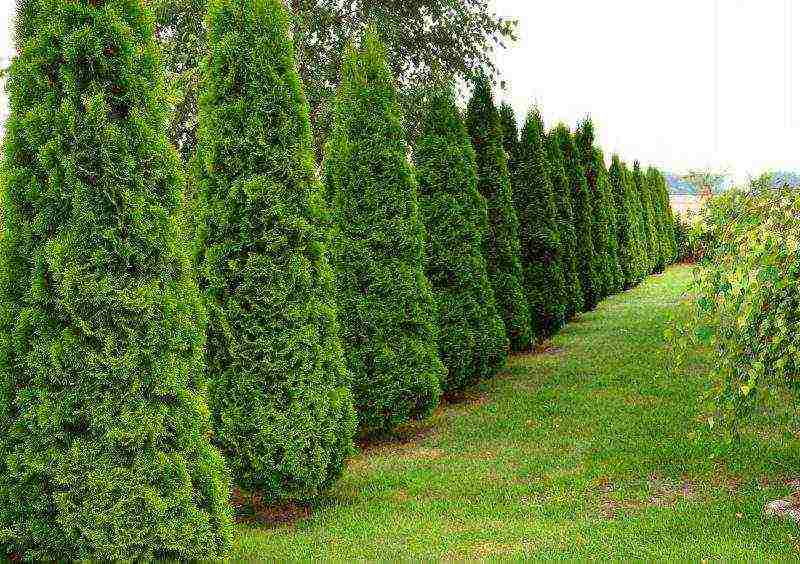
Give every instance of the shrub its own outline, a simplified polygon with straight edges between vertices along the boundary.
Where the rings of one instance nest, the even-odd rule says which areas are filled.
[[[633,171],[633,179],[639,198],[641,212],[641,234],[642,248],[643,268],[641,277],[643,279],[655,271],[656,261],[656,252],[655,223],[654,212],[652,204],[651,189],[646,174],[642,170],[639,162],[635,160]]]
[[[180,159],[166,141],[167,93],[150,11],[141,0],[72,1],[30,0],[20,5],[16,56],[7,82],[11,108],[4,144],[3,236],[0,247],[0,552],[9,559],[41,560],[216,559],[224,555],[233,535],[228,476],[222,456],[211,445],[203,355],[205,314],[182,232]]]
[[[407,148],[394,80],[390,72],[384,50],[371,30],[364,37],[360,48],[350,47],[346,53],[335,111],[332,136],[326,151],[326,180],[333,216],[332,254],[335,266],[339,307],[348,366],[354,377],[354,392],[362,429],[366,431],[390,430],[412,419],[427,416],[438,403],[445,370],[438,356],[435,302],[431,286],[425,275],[425,228],[420,211],[414,175],[407,158]]]
[[[246,490],[257,490],[270,500],[315,498],[342,474],[345,458],[352,453],[355,415],[338,332],[332,276],[326,256],[327,235],[322,222],[322,191],[316,173],[307,104],[295,68],[288,17],[280,0],[210,0],[208,16],[209,56],[203,65],[198,153],[201,223],[199,271],[210,312],[208,359],[216,440],[226,454],[237,484]]]
[[[653,253],[654,271],[657,273],[663,272],[667,264],[667,256],[665,226],[665,217],[666,211],[662,206],[662,200],[660,189],[661,175],[656,169],[649,167],[646,172],[645,179],[646,186],[649,190],[653,212]]]
[[[520,257],[519,222],[513,206],[508,161],[503,146],[503,133],[488,78],[482,74],[476,81],[473,95],[469,103],[467,118],[467,127],[476,152],[479,191],[487,200],[489,223],[487,258],[489,273],[496,299],[513,351],[518,352],[530,348],[532,341],[529,309],[523,286],[523,275]]]
[[[635,196],[628,178],[629,172],[616,154],[612,159],[612,164],[609,170],[609,182],[616,204],[616,233],[619,251],[619,259],[625,288],[630,289],[638,283],[638,274],[640,253],[637,239],[639,222],[635,205]]]
[[[569,129],[561,123],[554,132],[563,155],[563,161],[570,187],[574,214],[574,222],[577,240],[578,273],[581,284],[584,305],[583,311],[590,311],[594,309],[602,298],[601,293],[602,284],[600,280],[598,261],[595,250],[594,235],[592,198],[581,163],[581,158]]]
[[[496,307],[493,291],[488,276],[484,248],[488,225],[486,201],[478,192],[475,154],[460,114],[456,107],[452,90],[437,90],[430,93],[425,121],[413,155],[419,182],[420,206],[428,230],[427,253],[427,275],[432,285],[439,311],[439,353],[448,371],[442,386],[445,392],[452,393],[480,380],[492,377],[506,362],[509,345],[502,320]]]
[[[524,125],[519,146],[517,171],[514,177],[514,199],[520,222],[520,233],[525,286],[531,313],[531,326],[537,339],[543,340],[555,334],[564,325],[566,308],[565,300],[566,284],[562,263],[562,247],[559,230],[557,207],[546,155],[544,127],[538,110],[531,110]]]
[[[618,245],[615,235],[615,212],[610,194],[607,171],[602,152],[595,145],[594,125],[590,118],[581,124],[575,135],[577,148],[580,154],[591,196],[593,213],[592,224],[598,270],[597,274],[600,285],[600,295],[604,297],[620,291],[622,277],[618,255]]]
[[[800,196],[793,190],[780,189],[770,192],[733,192],[718,200],[705,212],[699,227],[710,235],[704,238],[711,244],[696,274],[691,293],[694,304],[684,325],[678,325],[680,350],[687,344],[702,344],[718,356],[712,372],[716,410],[709,415],[712,423],[719,419],[732,425],[755,408],[777,403],[782,410],[793,404],[797,394],[796,375],[800,366],[800,354],[797,347],[798,320],[800,316],[800,223],[796,212],[800,207]]]
[[[637,186],[637,182],[635,173],[636,169],[628,169],[627,165],[624,165],[624,173],[623,177],[627,180],[628,186],[627,188],[631,194],[631,206],[633,213],[633,223],[635,227],[636,256],[634,276],[634,285],[641,283],[648,274],[647,262],[648,258],[646,244],[646,231],[644,223],[644,208],[642,204],[641,194]]]
[[[563,155],[556,132],[552,131],[545,138],[545,144],[548,166],[556,204],[558,233],[560,241],[560,254],[562,262],[565,281],[564,294],[561,301],[565,306],[565,320],[570,320],[584,309],[584,298],[579,273],[577,239],[572,202],[571,187],[566,171]]]

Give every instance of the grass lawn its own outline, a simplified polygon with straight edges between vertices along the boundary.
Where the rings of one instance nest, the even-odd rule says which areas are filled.
[[[705,558],[739,557],[752,559],[798,557],[800,527],[763,517],[764,503],[790,494],[800,475],[800,443],[796,435],[782,432],[791,416],[785,414],[752,422],[740,442],[731,443],[726,435],[711,431],[701,420],[701,399],[707,385],[703,367],[711,358],[698,350],[679,374],[674,372],[662,334],[692,275],[687,267],[676,267],[627,294],[612,298],[555,337],[548,353],[514,358],[509,369],[491,382],[472,390],[461,403],[445,406],[431,419],[402,431],[401,436],[366,446],[326,501],[311,509],[304,518],[280,525],[239,524],[235,558],[390,558],[576,557]]]

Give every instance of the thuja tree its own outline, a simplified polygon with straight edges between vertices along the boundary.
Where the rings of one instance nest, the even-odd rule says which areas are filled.
[[[452,393],[480,380],[492,377],[506,362],[508,346],[504,325],[497,309],[488,275],[484,249],[488,225],[486,201],[477,191],[477,175],[474,150],[455,102],[452,89],[435,89],[430,92],[426,117],[414,152],[419,188],[420,207],[427,227],[427,275],[432,285],[439,311],[439,353],[448,371],[442,386],[445,392]]]
[[[404,129],[393,78],[383,49],[373,32],[367,32],[358,48],[350,47],[346,55],[337,102],[332,137],[326,149],[326,169],[327,189],[333,213],[333,233],[332,252],[336,273],[339,308],[348,366],[354,377],[353,387],[362,430],[389,430],[412,419],[427,416],[438,403],[445,370],[438,356],[435,302],[431,286],[425,275],[425,227],[420,211],[414,174],[408,160]]]
[[[653,253],[654,271],[658,273],[663,272],[666,266],[667,257],[666,259],[667,251],[665,245],[666,241],[664,216],[665,210],[663,209],[660,191],[660,174],[654,167],[648,167],[645,180],[648,191],[650,196],[653,213]]]
[[[625,289],[629,289],[636,285],[639,268],[639,250],[637,234],[638,230],[638,221],[635,209],[634,195],[627,177],[629,172],[618,156],[614,155],[612,159],[612,164],[609,170],[609,182],[616,205],[616,236],[618,243],[618,255]]]
[[[642,203],[641,194],[637,186],[636,173],[637,168],[631,169],[624,165],[625,174],[622,176],[626,181],[628,190],[630,194],[631,208],[633,212],[633,223],[635,226],[636,255],[634,277],[634,286],[643,281],[648,274],[648,258],[646,242],[646,231],[643,218],[644,214],[644,209]]]
[[[665,232],[667,255],[667,260],[668,264],[674,264],[678,259],[678,246],[675,231],[676,219],[670,202],[669,191],[666,179],[663,174],[659,170],[659,183],[663,209],[665,216]]]
[[[6,558],[32,560],[216,559],[224,554],[232,533],[228,475],[221,454],[211,446],[203,354],[205,313],[194,277],[179,212],[182,193],[179,158],[166,141],[167,95],[150,11],[142,0],[30,0],[19,4],[17,49],[8,82],[11,110],[4,143],[3,237],[0,248],[0,549]]]
[[[641,207],[641,227],[644,261],[644,276],[647,276],[654,271],[656,264],[655,226],[654,209],[653,211],[651,192],[647,177],[646,172],[642,170],[640,163],[635,160],[633,171],[633,180],[638,194]]]
[[[610,276],[609,280],[611,285],[609,289],[612,294],[621,292],[624,288],[624,275],[621,267],[619,245],[617,235],[617,204],[612,189],[608,170],[605,165],[605,159],[601,149],[595,147],[595,159],[600,165],[600,175],[598,183],[599,191],[607,211],[608,225],[608,232],[607,236]]]
[[[487,259],[490,278],[511,345],[513,351],[524,351],[532,345],[529,308],[523,287],[523,275],[520,257],[519,222],[513,203],[510,177],[507,158],[503,145],[503,133],[498,112],[494,103],[488,78],[482,74],[475,82],[475,89],[468,106],[467,125],[476,153],[479,191],[487,200],[489,223],[487,247]]]
[[[558,220],[558,212],[546,154],[544,127],[539,111],[534,109],[529,112],[521,134],[518,167],[514,177],[514,199],[520,222],[520,234],[525,288],[531,312],[531,325],[536,339],[543,340],[555,334],[564,325],[566,313],[565,295],[566,281],[562,263],[562,248]]]
[[[577,239],[572,201],[571,188],[558,138],[555,130],[547,134],[545,140],[545,146],[549,172],[556,206],[558,232],[560,243],[560,254],[565,283],[562,300],[565,308],[565,320],[570,320],[584,309],[584,300],[579,271]]]
[[[582,290],[584,303],[583,311],[589,311],[594,309],[602,298],[602,284],[598,258],[596,254],[594,237],[595,231],[593,221],[594,217],[592,197],[581,162],[581,157],[572,135],[567,127],[563,124],[559,124],[554,131],[562,153],[573,205],[574,220],[577,242],[578,272]]]
[[[246,490],[257,490],[269,499],[312,498],[328,487],[342,472],[345,459],[351,452],[356,419],[336,319],[332,272],[326,258],[326,233],[322,226],[322,190],[316,174],[307,104],[295,69],[287,15],[280,0],[210,0],[207,20],[210,52],[203,66],[197,163],[201,214],[199,269],[210,312],[208,359],[216,440],[226,454],[238,485]]]
[[[520,142],[520,135],[519,128],[514,110],[508,102],[502,102],[498,109],[503,136],[503,146],[506,152],[508,160],[508,166],[512,182],[512,192],[513,190],[513,183],[519,160]]]
[[[615,293],[618,279],[618,259],[615,252],[616,245],[612,246],[611,217],[612,212],[608,207],[609,202],[606,193],[607,173],[602,153],[595,146],[594,126],[591,119],[587,119],[580,125],[575,134],[575,140],[581,159],[592,202],[592,228],[595,247],[600,298]]]

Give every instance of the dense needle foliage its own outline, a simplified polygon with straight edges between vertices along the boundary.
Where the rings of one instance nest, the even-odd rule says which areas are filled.
[[[373,32],[367,32],[358,48],[348,48],[337,100],[332,138],[326,149],[326,181],[333,222],[332,254],[336,272],[337,296],[348,367],[354,376],[353,387],[362,430],[389,430],[412,419],[427,416],[438,403],[445,369],[438,356],[435,299],[425,272],[426,232],[418,201],[418,192],[412,168],[408,161],[404,130],[395,84],[382,46]]]
[[[181,214],[182,186],[179,158],[166,140],[167,96],[152,15],[142,0],[29,0],[18,4],[17,49],[8,82],[11,110],[3,147],[3,235],[0,251],[0,548],[6,559],[55,560],[217,559],[225,554],[232,535],[228,474],[221,454],[212,447],[203,359],[205,315],[192,268]]]
[[[427,275],[432,285],[439,311],[439,352],[447,370],[442,388],[447,393],[459,391],[468,385],[493,376],[506,362],[508,346],[504,325],[495,304],[494,295],[488,276],[484,251],[488,225],[486,201],[478,192],[475,154],[461,116],[456,106],[452,89],[433,89],[429,96],[426,118],[414,152],[414,159],[418,176],[420,205],[428,232],[427,251]]]
[[[199,266],[210,314],[208,360],[216,440],[227,456],[236,481],[245,490],[255,490],[272,500],[316,497],[341,475],[346,457],[352,452],[355,417],[336,316],[332,271],[327,261],[321,184],[317,178],[307,105],[294,64],[288,17],[280,0],[210,0],[208,22],[210,54],[203,66],[198,157],[201,225]]]
[[[488,268],[498,307],[503,318],[513,351],[522,351],[530,348],[532,341],[529,309],[523,286],[523,276],[520,256],[519,221],[513,205],[508,159],[503,144],[504,134],[498,111],[495,105],[489,80],[484,74],[475,81],[475,89],[468,106],[467,127],[476,153],[479,191],[487,200],[489,223],[487,254]]]

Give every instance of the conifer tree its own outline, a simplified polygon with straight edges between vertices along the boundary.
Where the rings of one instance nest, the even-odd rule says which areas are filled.
[[[503,133],[498,112],[493,100],[490,82],[484,74],[477,78],[473,95],[469,103],[467,118],[467,127],[476,153],[479,191],[487,200],[489,223],[489,231],[487,243],[487,260],[490,276],[496,299],[513,351],[517,352],[529,349],[532,344],[532,334],[530,326],[530,313],[523,286],[523,275],[520,257],[519,222],[513,206],[511,184],[507,156],[503,147]]]
[[[659,181],[661,189],[662,205],[665,212],[665,234],[667,241],[667,264],[674,264],[678,259],[678,247],[675,232],[676,219],[671,205],[668,187],[666,179],[663,174],[659,170]]]
[[[617,204],[612,189],[608,170],[605,166],[605,160],[601,150],[596,148],[596,161],[600,163],[600,176],[598,185],[600,193],[607,211],[608,223],[608,233],[607,240],[608,246],[609,266],[611,274],[610,281],[611,285],[610,289],[612,295],[620,292],[624,289],[625,281],[620,261],[620,255],[619,244],[617,236]]]
[[[597,276],[601,285],[601,296],[605,297],[619,291],[620,271],[616,240],[613,236],[612,210],[609,206],[607,175],[603,154],[595,145],[594,125],[591,119],[586,119],[579,127],[575,134],[576,144],[581,156],[582,163],[592,199],[593,216],[592,221],[593,232],[598,268]]]
[[[410,420],[427,416],[438,404],[445,369],[438,355],[435,301],[431,286],[425,275],[426,259],[425,255],[426,235],[413,172],[408,160],[404,129],[395,84],[382,46],[373,31],[367,31],[359,47],[351,46],[346,53],[334,115],[333,133],[327,148],[325,165],[328,194],[333,216],[332,253],[335,268],[340,316],[348,366],[354,377],[353,388],[361,426],[364,431],[388,431]]]
[[[666,255],[667,255],[664,217],[665,211],[662,206],[662,200],[660,190],[660,174],[654,167],[648,167],[646,174],[646,186],[649,191],[653,210],[654,270],[657,274],[663,272],[666,266]]]
[[[571,193],[577,242],[578,270],[584,301],[583,312],[594,310],[602,298],[601,291],[602,285],[599,272],[598,259],[595,250],[592,197],[581,162],[581,156],[569,130],[564,124],[559,124],[554,131],[562,153]]]
[[[571,187],[566,171],[563,155],[555,129],[545,136],[545,145],[549,171],[556,205],[558,230],[560,242],[560,254],[562,261],[565,282],[564,293],[562,301],[565,307],[565,322],[584,310],[584,300],[579,271],[577,240],[572,202]]]
[[[648,274],[647,269],[647,263],[646,232],[643,219],[644,215],[644,209],[642,203],[641,194],[637,186],[635,169],[630,169],[624,164],[625,175],[624,176],[628,185],[628,190],[631,195],[631,207],[633,211],[633,219],[636,229],[636,235],[635,239],[636,243],[636,256],[634,276],[634,285],[641,283]]]
[[[641,208],[642,241],[643,253],[644,277],[652,274],[655,269],[656,263],[655,228],[654,210],[653,210],[651,193],[646,174],[641,168],[639,161],[634,161],[633,178],[640,202]]]
[[[433,89],[429,96],[427,114],[414,153],[418,179],[420,205],[427,229],[427,275],[433,287],[439,314],[439,353],[448,371],[442,386],[445,393],[457,392],[466,386],[491,377],[506,364],[509,345],[504,325],[496,306],[484,252],[488,226],[486,200],[478,193],[475,153],[461,116],[456,106],[452,89]]]
[[[210,0],[208,15],[209,56],[203,66],[198,153],[201,223],[199,266],[210,314],[208,353],[212,406],[218,442],[227,457],[237,483],[246,490],[257,490],[269,499],[315,498],[341,475],[346,457],[352,452],[355,416],[337,323],[331,270],[326,257],[327,235],[322,225],[322,187],[316,174],[307,103],[296,71],[287,15],[281,0]]]
[[[630,289],[637,284],[640,254],[637,235],[639,222],[635,208],[634,195],[628,178],[629,172],[616,154],[612,159],[612,165],[609,170],[609,182],[615,199],[617,215],[616,220],[616,233],[619,251],[619,258],[625,289]]]
[[[203,357],[205,313],[192,268],[180,207],[183,187],[179,158],[166,139],[167,93],[150,10],[144,0],[28,0],[18,6],[17,56],[11,67],[8,85],[11,112],[3,145],[3,235],[0,246],[0,553],[11,560],[82,560],[217,559],[224,555],[232,537],[229,480],[223,457],[211,444]]]
[[[514,110],[507,102],[502,102],[498,109],[503,136],[503,144],[508,160],[508,166],[512,184],[512,193],[513,191],[513,183],[518,162],[520,147],[520,135],[519,128]]]
[[[514,199],[520,222],[520,234],[525,287],[531,313],[531,326],[537,339],[544,340],[558,332],[565,323],[566,309],[564,298],[566,291],[566,281],[562,263],[562,247],[559,229],[557,207],[546,154],[544,126],[538,110],[532,109],[529,113],[522,131],[518,153],[519,159],[517,171],[514,177]]]

